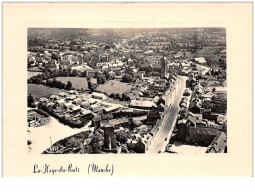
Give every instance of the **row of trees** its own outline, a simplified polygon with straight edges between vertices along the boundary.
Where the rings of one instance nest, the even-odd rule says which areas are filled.
[[[55,71],[45,69],[45,70],[42,71],[42,73],[32,77],[29,80],[28,78],[28,83],[38,84],[42,84],[42,81],[53,78],[58,77],[72,77],[81,76],[85,77],[85,72],[81,74],[76,70],[67,69],[53,70]]]
[[[108,80],[112,80],[115,79],[115,75],[112,73],[106,70],[107,71],[105,71],[102,73],[96,73],[95,76],[96,80],[97,78],[97,83],[95,83],[91,82],[91,78],[87,78],[88,84],[88,89],[92,90],[90,91],[95,91],[95,90],[98,86],[98,85],[106,83]]]
[[[35,84],[42,84],[47,86],[52,87],[63,89],[64,89],[68,90],[73,89],[72,84],[69,80],[66,84],[60,81],[57,81],[55,77],[61,76],[65,75],[65,71],[50,71],[46,70],[42,72],[44,73],[31,77],[32,78],[28,79],[28,83]]]
[[[97,79],[97,83],[100,85],[101,84],[103,84],[109,80],[111,80],[115,79],[115,75],[107,70],[106,70],[102,73],[96,73],[95,78]]]
[[[66,85],[65,83],[64,83],[60,81],[57,81],[55,77],[52,81],[50,80],[46,80],[46,84],[47,86],[57,88],[69,90],[74,89],[72,88],[72,84],[69,80]]]
[[[130,101],[131,97],[130,99],[130,96],[125,93],[121,94],[117,93],[113,93],[109,95],[110,98],[119,99],[121,101]]]

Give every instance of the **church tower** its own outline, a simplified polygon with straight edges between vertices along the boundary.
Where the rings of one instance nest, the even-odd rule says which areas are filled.
[[[163,57],[161,59],[161,77],[164,77],[167,73],[168,72],[167,63],[166,57],[165,57],[163,53]]]

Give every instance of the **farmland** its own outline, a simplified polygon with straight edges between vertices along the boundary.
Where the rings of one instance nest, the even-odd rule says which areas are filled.
[[[60,92],[64,91],[66,90],[55,88],[50,88],[43,85],[29,84],[28,85],[28,94],[30,94],[35,98],[45,97],[48,96],[52,94],[56,94]]]
[[[222,47],[216,46],[208,46],[198,50],[194,53],[190,52],[191,51],[186,51],[186,57],[190,59],[190,58],[201,57],[205,57],[206,60],[210,60],[214,62],[219,62],[219,58],[220,60],[221,56],[225,56],[225,54],[216,54],[215,56],[214,52],[220,49]],[[175,55],[181,55],[182,57],[183,53],[184,52],[179,52]]]
[[[59,81],[63,82],[63,83],[67,84],[68,80],[69,81],[72,83],[72,87],[79,90],[80,89],[84,89],[84,90],[88,88],[88,86],[87,79],[82,77],[56,77],[56,80]]]
[[[131,85],[127,83],[123,83],[115,80],[110,80],[104,84],[97,87],[96,90],[101,92],[103,93],[105,92],[108,96],[113,93],[117,93],[121,94],[123,93],[127,93],[131,90],[132,86]]]
[[[136,99],[139,95],[140,90],[141,86],[140,84],[129,83],[125,83],[115,80],[111,80],[102,85],[99,85],[96,89],[96,91],[103,93],[106,93],[109,97],[111,93],[112,94],[119,94],[120,98],[124,92],[125,93],[132,99]],[[111,98],[106,101],[110,103],[115,103],[120,104],[126,106],[128,106],[128,101],[125,101],[114,98]]]
[[[39,71],[27,71],[27,77],[28,79],[39,74],[41,74],[41,72]]]

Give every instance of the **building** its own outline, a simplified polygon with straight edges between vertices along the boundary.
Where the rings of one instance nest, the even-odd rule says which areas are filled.
[[[116,141],[116,137],[114,131],[114,129],[105,129],[104,132],[104,148],[107,150],[116,150],[117,148]]]
[[[107,120],[102,120],[98,123],[100,123],[100,127],[103,129],[117,129],[121,127],[125,128],[129,128],[131,123],[131,122],[128,118],[124,117],[120,118]]]
[[[212,142],[208,147],[206,153],[222,153],[226,152],[227,146],[227,135],[224,133],[222,132],[216,136]]]
[[[204,57],[196,57],[198,58],[194,58],[194,61],[200,64],[206,64],[207,62]]]
[[[217,129],[205,127],[191,127],[189,128],[188,137],[188,141],[193,144],[205,145],[207,146],[213,142],[214,138],[221,132]]]
[[[152,123],[152,124],[156,122],[157,120],[161,118],[161,116],[158,109],[157,108],[153,108],[155,109],[150,110],[147,115],[147,123]]]
[[[202,112],[202,100],[201,100],[198,98],[196,98],[196,99],[192,101],[190,105],[190,109],[189,110],[193,113],[197,114]]]
[[[167,75],[168,69],[168,65],[166,64],[168,64],[165,56],[163,54],[163,57],[161,59],[161,77],[165,77],[166,73]]]
[[[95,77],[96,75],[97,74],[101,71],[98,69],[94,69],[92,70],[85,70],[85,73],[86,77]]]
[[[139,100],[131,100],[130,105],[128,106],[135,108],[145,109],[148,110],[153,108],[154,106],[156,109],[157,105],[151,101],[149,101],[143,100],[145,101]]]
[[[93,98],[103,100],[107,99],[107,96],[106,95],[101,93],[93,92],[92,95]]]
[[[50,122],[50,116],[46,113],[42,112],[44,111],[36,110],[28,110],[27,115],[27,122],[29,127],[36,127],[44,125]]]

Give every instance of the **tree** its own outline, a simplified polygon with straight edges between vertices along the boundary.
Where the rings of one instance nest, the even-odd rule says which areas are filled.
[[[122,144],[126,144],[127,140],[128,140],[126,136],[124,135],[126,134],[117,133],[116,136],[116,140]]]
[[[68,80],[66,87],[67,91],[68,90],[72,88],[72,83],[69,81]]]
[[[95,153],[101,153],[102,149],[102,147],[100,143],[100,142],[104,140],[103,139],[102,135],[98,133],[99,134],[93,135],[93,136],[91,140],[90,144],[92,147],[92,152]]]
[[[104,75],[100,74],[97,76],[97,83],[100,84],[104,84],[106,81],[106,79]]]
[[[125,74],[122,78],[123,83],[124,82],[127,82],[128,83],[133,81],[133,79],[131,75],[129,75]]]
[[[106,80],[112,80],[116,77],[113,76],[115,75],[113,74],[108,71],[104,71],[104,73]]]
[[[109,96],[110,98],[114,98],[114,93],[111,93]]]
[[[33,96],[30,94],[29,93],[28,100],[28,106],[33,108],[36,107],[35,105]]]
[[[57,62],[60,58],[60,56],[58,54],[54,53],[52,53],[52,57],[51,55],[52,60],[57,60]]]
[[[95,84],[91,83],[91,80],[89,80],[88,83],[88,89],[93,92],[96,88],[97,86],[97,84]]]
[[[118,99],[120,99],[120,94],[118,92],[116,95],[115,93],[115,98]]]
[[[77,70],[73,70],[71,74],[71,76],[76,77],[78,75]]]

